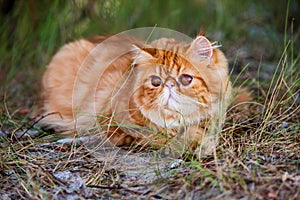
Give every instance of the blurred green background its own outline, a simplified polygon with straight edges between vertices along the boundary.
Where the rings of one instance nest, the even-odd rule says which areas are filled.
[[[231,65],[237,65],[237,70],[252,62],[252,70],[256,71],[260,63],[277,63],[289,41],[293,44],[292,59],[299,58],[299,47],[300,31],[299,26],[300,16],[300,2],[296,0],[287,1],[283,0],[274,1],[266,0],[245,0],[241,1],[229,0],[192,0],[186,1],[164,0],[75,0],[70,1],[54,0],[0,0],[0,35],[0,66],[1,70],[0,79],[1,89],[6,101],[17,99],[16,104],[31,105],[39,87],[38,81],[40,80],[42,72],[52,56],[63,43],[82,37],[89,37],[93,35],[117,33],[126,30],[138,27],[157,26],[179,31],[192,37],[196,36],[202,26],[210,39],[220,41],[223,45],[222,49],[229,59]]]

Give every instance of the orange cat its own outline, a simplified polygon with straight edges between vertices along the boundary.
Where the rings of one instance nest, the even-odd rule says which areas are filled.
[[[64,45],[53,58],[43,76],[43,114],[57,112],[43,119],[43,123],[59,126],[61,130],[83,132],[93,128],[100,128],[102,133],[115,145],[120,146],[141,145],[159,148],[165,145],[182,152],[188,149],[199,156],[209,154],[215,149],[218,139],[218,135],[225,117],[225,112],[231,98],[231,87],[228,77],[228,65],[224,54],[204,36],[198,36],[190,43],[180,41],[170,38],[162,38],[147,44],[143,41],[134,38],[113,36],[108,38],[99,36],[91,40],[83,39]]]

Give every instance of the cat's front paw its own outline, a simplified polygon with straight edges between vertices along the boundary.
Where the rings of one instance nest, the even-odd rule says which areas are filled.
[[[185,153],[186,153],[186,149],[184,145],[176,140],[171,140],[170,142],[163,147],[161,149],[162,153],[166,156],[173,158],[182,158]]]
[[[196,155],[198,159],[211,155],[216,151],[216,147],[218,143],[218,137],[213,135],[205,137],[204,137],[203,141],[202,141],[200,146],[195,150],[195,155]]]

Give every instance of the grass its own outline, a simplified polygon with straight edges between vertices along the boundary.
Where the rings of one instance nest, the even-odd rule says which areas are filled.
[[[0,65],[1,69],[0,82],[2,99],[0,109],[0,198],[46,199],[75,198],[107,198],[118,199],[122,197],[164,199],[182,199],[186,198],[199,199],[297,199],[300,195],[300,134],[300,108],[299,44],[300,30],[297,15],[300,5],[297,1],[280,2],[271,4],[267,1],[249,1],[237,2],[228,0],[222,1],[144,1],[138,3],[134,1],[105,0],[100,2],[77,0],[64,2],[56,0],[47,3],[43,1],[15,1],[11,9],[5,7],[9,1],[2,0],[0,34]],[[39,81],[44,68],[56,50],[63,44],[74,39],[99,34],[115,33],[137,27],[152,26],[159,26],[176,30],[195,37],[201,25],[205,28],[207,36],[221,42],[231,66],[234,66],[232,78],[237,86],[244,84],[251,90],[256,102],[248,106],[247,113],[241,105],[228,110],[226,123],[220,136],[220,144],[215,155],[199,160],[176,161],[179,167],[171,168],[167,165],[173,162],[154,153],[136,152],[133,157],[124,150],[117,149],[113,150],[119,163],[112,162],[111,155],[104,154],[103,159],[84,146],[73,145],[69,146],[53,143],[57,138],[47,131],[42,137],[23,140],[13,137],[26,132],[33,133],[40,130],[29,117],[38,101]],[[145,160],[152,165],[144,164]]]

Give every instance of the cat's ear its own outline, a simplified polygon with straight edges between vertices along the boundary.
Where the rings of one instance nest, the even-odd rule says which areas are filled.
[[[133,65],[138,64],[142,64],[149,63],[149,62],[154,60],[154,58],[150,53],[135,45],[132,46],[133,58]]]
[[[205,36],[205,31],[203,27],[201,26],[199,30],[199,32],[197,36]]]
[[[211,61],[213,54],[213,46],[212,44],[206,37],[202,36],[198,36],[191,44],[191,45],[187,51],[187,55],[191,58],[190,59],[197,61],[206,60]]]

